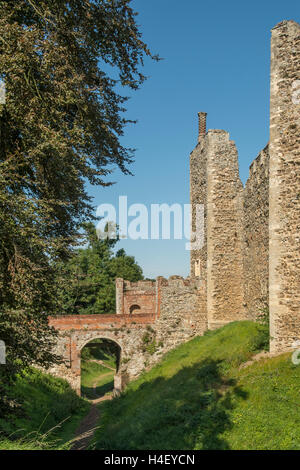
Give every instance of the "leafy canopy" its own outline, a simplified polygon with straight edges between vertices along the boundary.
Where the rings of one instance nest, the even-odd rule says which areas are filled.
[[[154,58],[141,38],[129,0],[16,0],[12,1],[1,0],[0,5],[0,78],[5,82],[6,102],[0,105],[0,338],[6,342],[8,367],[25,366],[33,361],[46,366],[57,359],[51,353],[53,333],[48,327],[47,316],[60,311],[57,293],[57,263],[70,255],[70,251],[78,241],[78,231],[82,221],[91,218],[93,213],[92,202],[86,191],[86,182],[104,186],[111,183],[105,179],[116,165],[125,173],[129,173],[128,165],[132,160],[132,151],[123,147],[119,141],[127,121],[123,116],[125,97],[116,92],[116,84],[135,90],[146,80],[140,69],[146,56]]]
[[[98,239],[94,225],[90,223],[85,225],[85,234],[87,246],[76,253],[68,263],[62,266],[64,282],[62,284],[64,287],[60,290],[61,300],[63,307],[62,313],[67,314],[89,314],[112,313],[116,313],[115,296],[115,279],[120,277],[130,281],[137,281],[143,279],[142,269],[136,263],[134,257],[126,255],[124,249],[119,249],[115,255],[113,250],[118,240],[116,239]]]

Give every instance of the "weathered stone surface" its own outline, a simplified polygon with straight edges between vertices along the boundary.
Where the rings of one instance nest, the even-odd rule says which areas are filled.
[[[291,347],[294,341],[300,339],[300,192],[300,93],[295,94],[295,86],[300,78],[300,25],[292,21],[284,21],[276,26],[272,31],[271,52],[271,91],[270,124],[270,217],[269,231],[270,241],[269,292],[271,340],[271,351],[283,350]]]
[[[205,129],[206,113],[199,113],[199,133],[197,145],[190,157],[190,187],[192,210],[192,231],[196,230],[196,204],[204,204],[204,245],[202,249],[191,251],[191,276],[201,279],[204,291],[208,328],[214,328],[230,321],[246,318],[254,319],[262,313],[262,309],[270,307],[271,351],[285,350],[292,347],[294,341],[300,339],[300,131],[300,25],[293,21],[284,21],[272,29],[271,64],[270,142],[252,163],[248,180],[244,189],[239,179],[237,151],[227,132]]]
[[[228,132],[220,130],[210,130],[201,137],[195,149],[191,155],[191,203],[193,207],[192,216],[192,230],[196,231],[196,204],[204,204],[204,245],[202,249],[191,251],[191,276],[199,278],[205,291],[208,328],[215,328],[228,322],[245,318],[244,306],[243,273],[243,264],[242,199],[242,184],[239,177],[238,164],[238,156],[234,142],[230,141]]]
[[[207,312],[209,328],[214,328],[228,322],[245,318],[244,312],[243,287],[241,280],[243,275],[242,256],[242,184],[239,177],[238,160],[237,151],[234,142],[230,140],[228,132],[210,129],[206,137],[208,141],[207,149],[208,153],[207,160],[207,260]]]
[[[244,289],[245,307],[250,319],[256,319],[258,315],[263,313],[268,305],[269,267],[269,234],[268,230],[269,224],[269,150],[268,145],[251,164],[249,177],[246,183],[243,196],[244,208],[244,245],[243,249],[244,271]]]

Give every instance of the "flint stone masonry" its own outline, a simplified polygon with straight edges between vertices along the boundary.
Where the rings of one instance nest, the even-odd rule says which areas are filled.
[[[270,187],[269,191],[270,205],[270,222],[269,226],[270,248],[269,281],[270,331],[272,337],[271,346],[271,352],[288,349],[292,346],[293,342],[300,339],[300,192],[300,102],[293,95],[295,91],[294,86],[295,82],[300,79],[300,25],[293,21],[284,21],[276,26],[272,31],[271,52],[271,94],[270,117]]]
[[[244,258],[244,289],[245,307],[249,318],[255,320],[258,315],[265,313],[268,305],[269,269],[269,235],[268,231],[269,225],[269,147],[267,146],[259,154],[250,167],[249,178],[246,183],[243,196],[244,204]]]
[[[244,307],[243,287],[241,280],[243,276],[242,249],[242,184],[239,177],[237,152],[234,142],[230,140],[227,132],[220,130],[209,130],[200,140],[190,157],[191,174],[192,231],[196,231],[196,204],[204,204],[204,245],[202,249],[191,251],[191,276],[200,279],[205,291],[208,328],[212,329],[234,320],[240,320],[245,318]],[[197,262],[201,266],[197,273]]]
[[[190,157],[190,187],[192,210],[192,232],[196,229],[196,204],[204,204],[204,248],[191,251],[191,277],[199,279],[204,291],[204,301],[208,328],[214,328],[230,321],[246,318],[255,319],[269,309],[270,319],[271,353],[292,348],[295,341],[300,340],[300,134],[300,25],[293,21],[283,21],[272,30],[271,53],[271,95],[270,118],[270,141],[250,166],[249,178],[244,189],[239,178],[237,151],[227,132],[218,130],[203,131],[207,113],[199,113],[199,133],[197,145]]]
[[[207,160],[207,290],[207,305],[208,327],[215,328],[231,321],[244,319],[242,276],[242,213],[242,184],[239,177],[238,162],[238,156],[235,144],[231,141],[226,131],[210,130],[205,137],[208,141],[207,149],[208,153]]]

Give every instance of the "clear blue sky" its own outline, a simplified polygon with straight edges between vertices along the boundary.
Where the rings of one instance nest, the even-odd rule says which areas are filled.
[[[164,60],[158,63],[147,60],[143,71],[149,78],[139,91],[132,93],[127,106],[127,117],[138,120],[138,124],[128,126],[122,141],[126,146],[136,148],[135,163],[130,167],[135,176],[125,176],[116,171],[112,178],[118,183],[109,188],[89,188],[90,194],[94,196],[95,205],[103,203],[117,204],[119,195],[127,195],[129,204],[142,203],[150,207],[150,203],[189,203],[189,155],[197,142],[197,111],[208,112],[208,128],[224,129],[228,131],[238,147],[241,179],[245,184],[250,163],[268,142],[270,42],[270,29],[285,18],[300,22],[300,5],[298,0],[254,0],[247,2],[232,0],[217,0],[213,2],[200,0],[134,0],[132,5],[139,14],[137,19],[145,40],[154,53],[158,53]],[[135,256],[147,277],[166,276],[177,274],[185,276],[189,274],[189,252],[185,250],[185,240],[123,240],[117,247],[124,247],[127,253]]]

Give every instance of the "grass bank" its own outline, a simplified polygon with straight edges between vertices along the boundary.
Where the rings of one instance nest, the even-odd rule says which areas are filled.
[[[0,450],[52,449],[69,448],[69,442],[74,436],[74,432],[84,415],[88,412],[90,405],[84,400],[78,397],[66,381],[41,372],[33,368],[19,377],[10,392],[17,405],[14,413],[10,415],[9,419],[0,419]]]
[[[114,386],[114,377],[116,369],[116,356],[104,339],[95,340],[83,348],[81,355],[81,392],[83,397],[90,399],[94,399],[100,397],[113,390]]]
[[[115,372],[102,365],[95,362],[90,361],[86,360],[87,361],[82,361],[81,372],[81,392],[83,396],[89,399],[94,399],[104,395],[108,392],[113,390],[114,386],[114,378]]]
[[[202,337],[198,337],[170,352],[159,365],[130,384],[124,394],[111,402],[105,402],[100,406],[101,416],[100,428],[97,432],[94,444],[94,448],[111,450],[124,449],[176,450],[181,449],[300,449],[300,414],[299,399],[300,367],[292,364],[290,355],[284,355],[271,359],[261,361],[243,369],[238,367],[266,345],[266,329],[255,323],[246,321],[233,323]]]

